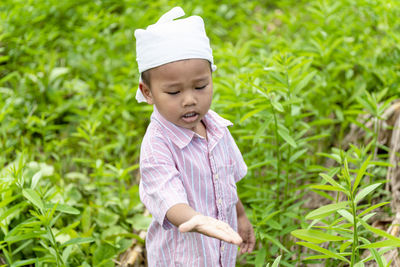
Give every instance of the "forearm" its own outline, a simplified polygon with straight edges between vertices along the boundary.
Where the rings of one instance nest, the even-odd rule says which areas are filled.
[[[238,219],[239,218],[245,216],[246,216],[245,210],[243,205],[240,199],[239,199],[236,205],[236,210]]]
[[[189,221],[193,216],[200,214],[188,205],[183,203],[181,203],[173,206],[167,211],[166,216],[169,221],[178,228],[182,223]]]

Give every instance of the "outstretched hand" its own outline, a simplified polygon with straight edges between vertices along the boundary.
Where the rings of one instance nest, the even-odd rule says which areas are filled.
[[[181,224],[179,227],[180,232],[197,232],[203,234],[207,236],[216,238],[226,242],[231,243],[237,245],[242,245],[242,239],[236,231],[235,231],[226,223],[217,219],[199,214],[194,216],[186,222]]]

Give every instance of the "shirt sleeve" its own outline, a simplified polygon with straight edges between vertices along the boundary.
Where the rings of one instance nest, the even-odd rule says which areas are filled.
[[[228,129],[227,128],[229,146],[231,151],[231,155],[232,159],[235,164],[234,177],[236,183],[242,179],[247,173],[247,166],[239,149]]]
[[[173,206],[180,203],[184,203],[188,204],[186,192],[181,181],[179,171],[176,169],[171,152],[165,143],[155,138],[152,138],[151,142],[145,142],[142,144],[140,160],[140,171],[141,177],[139,189],[140,197],[141,200],[157,222],[165,229],[170,229],[173,225],[166,219],[166,212]]]

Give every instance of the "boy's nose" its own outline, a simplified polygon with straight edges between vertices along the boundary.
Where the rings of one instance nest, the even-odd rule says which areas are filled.
[[[189,106],[195,105],[197,102],[195,97],[193,93],[189,92],[188,92],[184,95],[183,104],[184,107]]]

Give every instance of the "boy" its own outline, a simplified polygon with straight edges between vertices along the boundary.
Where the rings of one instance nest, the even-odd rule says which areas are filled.
[[[181,8],[176,7],[162,16],[156,24],[151,25],[145,30],[135,30],[138,67],[141,77],[137,94],[138,101],[154,105],[154,111],[141,146],[140,165],[141,178],[140,187],[140,196],[142,201],[153,216],[153,221],[148,229],[146,244],[149,266],[235,266],[237,249],[236,245],[240,245],[242,253],[252,251],[255,243],[253,228],[246,215],[242,204],[237,196],[236,183],[246,174],[247,169],[241,154],[227,128],[233,124],[209,110],[212,99],[212,72],[217,68],[213,63],[212,51],[204,29],[203,20],[197,16],[175,20],[185,14]]]

